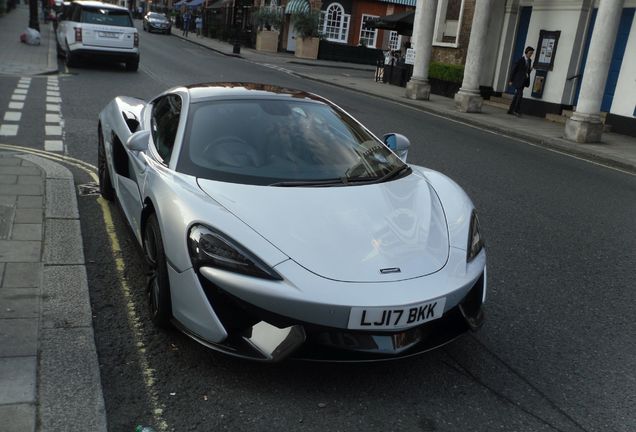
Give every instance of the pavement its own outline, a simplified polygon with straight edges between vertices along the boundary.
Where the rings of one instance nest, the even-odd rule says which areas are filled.
[[[73,176],[67,168],[46,158],[18,151],[7,151],[0,148],[0,425],[3,432],[54,431],[106,431],[107,423],[94,338],[82,240]],[[405,88],[374,82],[375,67],[338,62],[298,59],[288,53],[265,53],[243,47],[236,55],[231,44],[194,35],[184,38],[176,28],[173,35],[225,55],[238,57],[255,63],[272,65],[302,77],[397,102],[427,112],[497,133],[617,168],[636,174],[636,138],[605,132],[602,144],[577,144],[563,139],[563,125],[528,116],[518,118],[507,115],[505,108],[485,104],[480,114],[458,112],[452,99],[434,95],[427,101],[416,101],[405,98]],[[41,44],[33,47],[19,42],[19,36],[28,23],[28,9],[23,4],[0,18],[0,76],[24,77],[58,73],[52,24],[41,23]],[[295,72],[285,68],[286,64],[310,65],[309,72]]]

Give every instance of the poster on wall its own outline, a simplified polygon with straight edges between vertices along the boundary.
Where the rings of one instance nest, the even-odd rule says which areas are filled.
[[[540,30],[539,43],[538,41],[537,52],[533,66],[536,69],[551,70],[553,69],[559,37],[561,32],[557,31]]]

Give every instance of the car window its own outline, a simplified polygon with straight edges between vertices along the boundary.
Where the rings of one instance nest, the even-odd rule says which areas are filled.
[[[128,10],[122,10],[94,7],[82,7],[80,22],[84,23],[105,25],[125,27],[132,27],[133,25]]]
[[[162,160],[167,164],[170,158],[177,132],[182,104],[181,99],[178,95],[167,95],[157,100],[153,106],[151,118],[151,132],[154,144]]]
[[[179,160],[177,170],[197,177],[248,184],[271,184],[279,182],[335,181],[343,183],[368,181],[379,178],[404,165],[387,147],[345,113],[327,104],[299,99],[254,99],[201,102],[193,104],[190,109],[182,156]]]

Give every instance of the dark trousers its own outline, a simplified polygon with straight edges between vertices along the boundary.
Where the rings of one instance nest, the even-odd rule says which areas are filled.
[[[523,97],[523,93],[524,87],[520,87],[522,88],[517,88],[516,87],[514,96],[508,111],[510,113],[517,112],[515,113],[520,113],[521,103]]]

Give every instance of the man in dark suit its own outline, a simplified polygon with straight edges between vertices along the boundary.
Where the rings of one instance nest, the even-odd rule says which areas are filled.
[[[523,97],[523,92],[524,88],[529,86],[530,82],[530,73],[532,69],[532,61],[531,59],[534,52],[534,48],[529,46],[525,48],[524,56],[517,61],[511,71],[509,82],[508,84],[514,87],[515,91],[513,99],[509,108],[508,113],[513,115],[520,116],[521,101]]]

